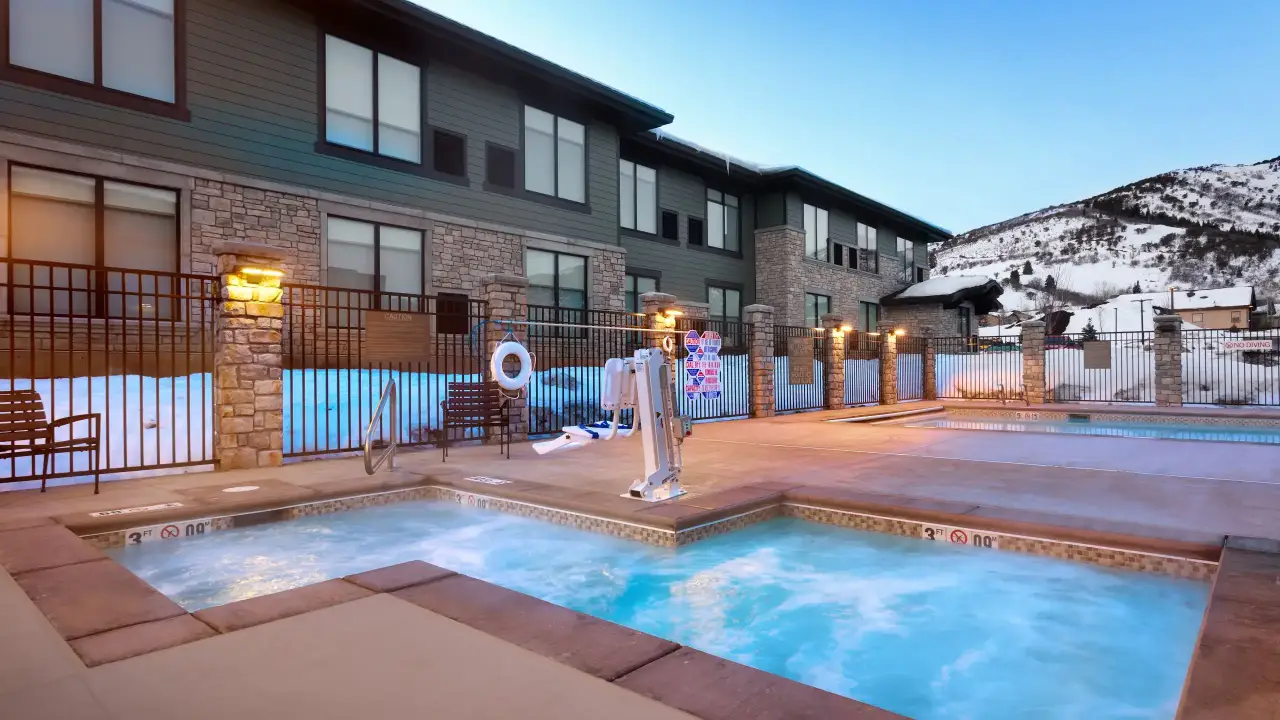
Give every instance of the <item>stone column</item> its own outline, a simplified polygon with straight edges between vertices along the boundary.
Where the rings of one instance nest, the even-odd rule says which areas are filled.
[[[894,333],[895,326],[891,321],[881,321],[877,328],[880,334],[880,405],[893,405],[898,403],[897,382],[897,337]]]
[[[672,330],[662,311],[669,309],[678,309],[677,298],[673,295],[659,292],[643,293],[640,297],[641,309],[647,319],[646,327],[652,330]],[[648,346],[660,348],[663,346],[663,338],[672,337],[672,351],[667,353],[669,362],[674,364],[675,354],[675,343],[681,340],[671,332],[652,332],[647,334]]]
[[[1032,320],[1023,323],[1021,337],[1023,360],[1023,384],[1026,402],[1030,404],[1040,404],[1046,402],[1045,337],[1046,324],[1042,321]]]
[[[220,291],[215,317],[214,368],[216,381],[215,414],[217,420],[216,459],[219,470],[280,466],[282,462],[283,434],[282,349],[283,310],[280,283],[288,253],[277,248],[241,242],[225,242],[215,249]]]
[[[1153,348],[1155,355],[1155,397],[1156,405],[1162,407],[1181,407],[1183,403],[1183,385],[1182,362],[1183,347],[1182,338],[1182,318],[1175,314],[1154,316],[1154,331]]]
[[[830,409],[844,409],[845,375],[844,369],[846,353],[845,344],[845,333],[840,330],[844,322],[842,316],[834,314],[822,315],[820,319],[826,337],[824,358],[825,376],[825,408]]]
[[[506,337],[509,331],[532,352],[528,339],[527,325],[507,325],[502,322],[508,320],[524,322],[528,320],[527,279],[519,276],[502,274],[487,274],[483,279],[481,299],[486,302],[489,322],[485,326],[485,354],[481,359],[484,367],[488,368],[489,359],[497,347]],[[526,395],[510,401],[511,438],[514,442],[528,439],[529,411]]]
[[[936,401],[938,397],[936,374],[936,350],[934,340],[926,337],[922,360],[923,364],[923,399],[927,401]]]
[[[754,304],[743,308],[745,322],[751,326],[751,339],[749,353],[749,364],[751,395],[751,417],[772,417],[775,413],[775,393],[774,388],[775,376],[774,353],[774,310],[770,305]]]

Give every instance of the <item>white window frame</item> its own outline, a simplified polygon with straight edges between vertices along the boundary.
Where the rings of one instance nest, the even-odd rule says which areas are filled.
[[[709,188],[706,192],[707,200],[706,204],[707,214],[704,229],[707,247],[733,252],[740,252],[741,218],[740,208],[741,202],[738,196]],[[731,214],[735,221],[732,225],[738,232],[730,233],[730,220]],[[718,225],[713,222],[713,218],[718,218]],[[712,232],[718,226],[719,232]]]
[[[587,126],[534,106],[525,105],[522,117],[522,154],[525,176],[524,191],[579,204],[586,204],[588,191],[587,164]],[[551,193],[529,185],[531,176],[528,172],[532,147],[528,140],[530,130],[528,122],[531,111],[551,117],[551,174],[552,180]],[[580,177],[581,196],[574,197],[570,190],[562,188],[566,165],[561,160],[568,146],[579,145],[581,149]],[[575,143],[573,137],[575,133],[582,135],[580,143]],[[572,168],[565,172],[573,172]]]
[[[619,159],[619,222],[621,227],[643,233],[655,235],[658,233],[658,204],[657,173],[656,169],[633,161]],[[640,188],[642,175],[648,175],[651,188],[651,207],[642,207]]]
[[[807,203],[803,204],[803,216],[802,220],[805,237],[805,256],[814,259],[826,262],[829,256],[829,212],[825,209]]]
[[[324,65],[325,77],[321,79],[325,88],[324,112],[325,120],[323,142],[327,145],[413,165],[422,165],[424,152],[423,75],[421,67],[331,33],[326,33],[324,39],[325,52]],[[334,106],[329,91],[334,69],[331,54],[333,43],[342,43],[369,53],[369,67],[354,70],[359,73],[367,70],[366,82],[369,117],[361,116],[358,112]],[[387,92],[384,83],[390,82],[393,74],[401,71],[413,71],[416,82],[414,102],[406,106],[402,104],[400,108],[407,108],[414,116],[415,128],[383,121],[383,115],[389,114],[396,95]],[[368,147],[343,141],[332,137],[329,118],[331,112],[368,122],[372,128]],[[417,141],[416,158],[386,152],[382,141],[383,127],[414,135]]]

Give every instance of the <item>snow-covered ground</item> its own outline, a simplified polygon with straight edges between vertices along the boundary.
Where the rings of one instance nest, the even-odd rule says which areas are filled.
[[[939,398],[984,399],[1003,399],[1021,396],[1022,387],[1022,353],[1016,350],[1010,351],[985,351],[949,354],[938,353],[935,357],[935,374]]]

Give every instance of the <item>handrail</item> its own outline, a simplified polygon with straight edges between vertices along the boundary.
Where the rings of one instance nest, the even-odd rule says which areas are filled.
[[[382,464],[390,458],[390,466],[393,470],[399,467],[396,456],[398,445],[398,407],[396,381],[392,379],[386,384],[367,426],[363,446],[365,472],[372,476]],[[392,420],[389,433],[390,437],[388,445],[384,452],[375,460],[372,455],[373,449],[372,445],[375,426],[380,425],[384,408],[390,401],[390,409]]]

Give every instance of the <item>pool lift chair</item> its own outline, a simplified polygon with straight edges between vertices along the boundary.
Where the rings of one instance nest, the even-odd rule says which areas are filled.
[[[691,419],[679,416],[672,378],[672,368],[662,348],[644,348],[635,351],[631,358],[612,358],[605,363],[602,381],[601,404],[604,411],[612,411],[612,421],[562,428],[562,434],[555,439],[534,444],[534,450],[540,454],[580,448],[590,443],[630,436],[639,428],[644,456],[644,475],[633,483],[623,496],[653,502],[674,498],[684,493],[679,481],[682,464],[682,442],[691,432]],[[622,410],[633,410],[634,423],[630,426],[619,422]]]

